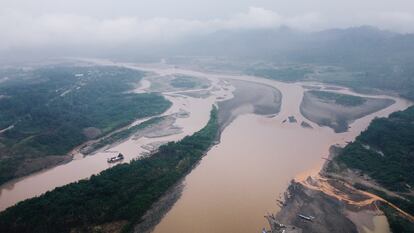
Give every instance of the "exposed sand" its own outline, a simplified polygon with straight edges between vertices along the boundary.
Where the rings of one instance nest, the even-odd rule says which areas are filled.
[[[201,90],[197,91],[192,91],[180,92],[179,94],[195,98],[207,98],[212,95],[211,94],[210,91],[206,90]]]
[[[318,98],[314,95],[307,91],[304,94],[302,102],[300,106],[300,110],[303,116],[309,120],[322,126],[327,126],[332,128],[336,133],[345,132],[348,130],[348,125],[354,121],[365,116],[378,111],[391,105],[396,102],[391,99],[376,98],[372,98],[362,97],[366,100],[363,104],[356,106],[345,106],[336,104],[332,102],[325,101]]]
[[[301,211],[307,209],[297,209],[297,213],[306,214],[312,213],[311,211],[317,212],[322,210],[317,208],[322,208],[328,210],[327,214],[328,213],[333,213],[330,215],[323,216],[318,216],[315,220],[319,225],[317,229],[312,226],[318,224],[310,224],[299,219],[291,212],[290,215],[294,219],[291,221],[298,221],[297,225],[298,224],[304,224],[304,229],[311,228],[315,229],[314,232],[342,232],[337,230],[342,226],[350,231],[343,231],[346,232],[355,232],[356,228],[354,223],[346,216],[344,209],[344,205],[343,200],[353,200],[355,203],[351,202],[349,203],[354,204],[360,202],[366,202],[371,204],[373,199],[369,196],[367,197],[358,194],[352,195],[352,198],[356,198],[356,200],[351,199],[345,193],[349,191],[349,187],[345,185],[341,185],[341,183],[329,182],[323,179],[319,180],[317,179],[315,180],[310,180],[306,183],[296,183],[303,188],[304,198],[313,198],[312,195],[313,192],[317,200],[319,198],[319,202],[317,201],[313,202],[313,206],[308,206],[309,212],[305,213]],[[241,114],[245,113],[254,112],[255,108],[251,104],[233,104],[229,107],[221,110],[228,112],[226,116],[228,116],[223,118],[224,125],[227,121],[232,122],[231,117],[235,114]],[[294,111],[288,115],[284,116],[283,120],[284,119],[293,114],[297,116],[300,121],[304,120],[302,116],[299,116],[299,111]],[[345,195],[336,195],[337,190],[342,188],[346,190],[342,192]],[[239,211],[236,211],[232,208],[225,208],[227,209],[231,209],[232,213],[231,217],[234,215],[239,215]],[[307,205],[310,199],[305,199],[306,201],[299,202],[300,200],[297,202],[302,205]],[[212,173],[208,171],[206,177],[210,177],[215,175],[213,173],[217,173],[216,170]],[[190,215],[194,222],[197,220],[194,217],[195,215],[186,211],[185,213]],[[251,202],[247,201],[242,204],[252,204],[257,205],[257,202]],[[284,127],[293,127],[297,124],[285,124]],[[314,131],[323,130],[312,123],[315,129]],[[313,131],[303,129],[302,135]],[[218,221],[214,224],[210,224],[210,226],[213,225],[225,224]],[[190,71],[184,71],[191,74],[195,73],[199,75],[201,74],[196,72]],[[227,204],[230,200],[225,200],[227,201],[222,201],[221,205]],[[329,227],[325,227],[319,223],[329,221],[325,224]],[[204,212],[208,206],[202,204]],[[229,222],[230,218],[228,219],[223,218],[223,221]],[[261,80],[261,82],[271,82],[268,80]],[[298,100],[300,101],[302,98],[302,92]],[[228,171],[230,167],[226,166],[225,170]],[[187,185],[187,190],[191,187],[191,185]],[[246,221],[241,221],[241,224],[245,224]],[[304,157],[300,160],[303,164]],[[166,229],[171,231],[171,226]],[[290,104],[283,107],[291,107]],[[368,228],[372,227],[372,225],[368,224]],[[191,205],[193,206],[198,205],[199,201],[198,203]],[[234,205],[235,208],[239,207],[239,205]],[[331,132],[332,131],[326,128],[324,129]],[[355,136],[350,135],[349,139]],[[309,187],[314,186],[316,187],[313,189]],[[322,187],[323,188],[323,192],[319,189]],[[254,192],[260,189],[253,189]],[[278,115],[283,115],[283,110],[282,112]],[[320,231],[320,229],[325,229],[325,231]],[[306,231],[306,230],[302,232],[313,232],[311,231]],[[244,172],[249,170],[248,169],[244,169]],[[211,194],[208,198],[212,199]],[[338,196],[342,198],[343,199],[338,199]],[[206,202],[210,203],[207,198]],[[216,99],[223,98],[224,97],[219,97]],[[224,142],[222,146],[226,146]],[[230,161],[238,161],[233,159]],[[227,211],[223,209],[221,212]],[[331,223],[339,223],[336,225]],[[357,121],[356,123],[363,124]],[[231,171],[234,171],[233,166]],[[213,190],[214,191],[219,191],[217,189]],[[297,199],[292,199],[293,202]],[[247,79],[249,77],[242,77]],[[285,92],[283,92],[284,96],[285,98]],[[195,169],[194,175],[197,171]],[[218,178],[214,180],[217,182]],[[195,191],[200,190],[196,188]],[[245,94],[251,94],[249,93],[242,93]],[[298,124],[297,127],[301,128]],[[352,132],[353,126],[350,131]],[[296,197],[301,195],[297,194]],[[205,76],[202,73],[201,76]],[[222,74],[221,77],[225,77]],[[210,156],[206,158],[212,157],[214,156]],[[261,168],[263,171],[263,165]],[[212,215],[207,217],[213,217]],[[310,227],[306,225],[312,225]],[[216,168],[219,166],[214,166]],[[245,101],[248,103],[249,101]],[[297,106],[295,103],[295,107]],[[233,195],[233,199],[235,199]],[[206,219],[205,217],[202,219]]]
[[[282,96],[281,92],[275,88],[266,85],[243,81],[233,80],[229,80],[227,81],[237,89],[233,92],[234,98],[224,101],[218,103],[219,113],[218,115],[219,119],[219,123],[222,130],[234,120],[238,116],[244,114],[253,113],[261,115],[267,115],[276,114],[280,111]]]
[[[385,200],[371,193],[359,190],[353,187],[351,180],[348,176],[337,173],[328,172],[328,167],[335,163],[332,159],[338,152],[337,147],[331,147],[331,152],[329,158],[323,167],[320,173],[309,176],[299,176],[291,183],[285,196],[285,202],[282,202],[282,209],[276,216],[276,220],[281,223],[295,226],[301,228],[305,232],[315,233],[334,232],[385,233],[391,232],[386,218],[383,213],[378,207],[380,205],[389,205],[409,220],[414,221],[414,217]],[[298,214],[304,214],[308,216],[316,216],[312,222],[300,220]]]
[[[281,93],[277,89],[261,84],[257,84],[249,82],[232,80],[225,83],[229,86],[231,84],[235,89],[233,92],[233,98],[219,102],[218,101],[219,113],[219,123],[222,130],[231,123],[234,119],[243,114],[254,113],[266,115],[269,114],[276,114],[279,112],[281,104]],[[154,204],[150,211],[149,210],[143,218],[142,222],[135,227],[134,232],[144,233],[151,232],[155,226],[159,223],[164,216],[173,206],[180,197],[181,197],[184,185],[181,181],[176,186],[172,188],[158,201]],[[254,91],[248,91],[252,87]]]
[[[152,207],[142,218],[140,223],[135,226],[133,232],[138,233],[147,233],[152,232],[154,228],[162,219],[169,210],[173,207],[176,202],[181,196],[182,192],[184,188],[184,183],[180,182],[167,191],[168,192],[162,196]]]
[[[0,204],[0,211],[22,200],[39,195],[56,187],[87,178],[116,164],[107,164],[106,159],[119,153],[123,154],[126,158],[121,162],[126,163],[143,155],[144,152],[150,153],[140,146],[156,141],[176,141],[199,130],[205,125],[209,118],[209,113],[213,104],[219,99],[224,100],[232,96],[231,91],[232,87],[226,85],[215,78],[198,78],[204,82],[212,85],[201,85],[200,88],[208,88],[212,95],[207,98],[197,98],[187,97],[176,93],[181,92],[187,88],[171,89],[160,89],[166,91],[161,93],[174,104],[161,116],[169,115],[176,120],[167,131],[160,130],[159,133],[146,136],[142,136],[137,141],[130,138],[126,140],[122,140],[102,149],[96,152],[96,156],[84,156],[78,151],[82,148],[99,140],[99,139],[92,140],[74,149],[69,155],[73,159],[69,162],[61,165],[53,164],[47,169],[43,169],[39,172],[9,182],[1,187]],[[149,81],[142,84],[134,91],[139,92],[144,92],[151,91],[152,88],[160,88],[148,82],[154,77],[159,77],[161,82],[165,75],[175,76],[175,72],[149,72],[148,75],[154,75],[144,78]],[[139,124],[148,119],[139,119],[130,125],[113,132],[115,133],[132,126]],[[131,67],[124,65],[126,67],[141,70],[135,66]],[[178,127],[183,129],[178,133]]]
[[[378,213],[378,211],[366,210],[360,210],[362,211],[355,212],[349,211],[346,213],[347,217],[353,221],[356,225],[360,233],[390,233],[391,231],[387,222],[387,220],[385,216],[381,214]]]
[[[283,224],[292,225],[307,233],[358,233],[356,226],[343,213],[344,208],[342,203],[336,199],[331,197],[320,191],[307,188],[300,183],[293,182],[289,187],[284,205],[281,211],[276,215],[276,219]],[[316,217],[311,221],[307,221],[298,217],[299,214]]]

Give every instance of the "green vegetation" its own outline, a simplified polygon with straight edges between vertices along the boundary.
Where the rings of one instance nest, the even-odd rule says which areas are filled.
[[[322,91],[311,90],[309,93],[324,101],[332,101],[336,104],[348,107],[352,107],[361,105],[365,103],[366,101],[367,100],[361,97],[344,94],[340,94],[332,92]]]
[[[313,77],[317,81],[348,87],[356,91],[364,93],[369,93],[376,90],[374,89],[381,90],[392,91],[398,93],[403,97],[414,100],[414,80],[412,79],[413,71],[411,67],[404,67],[403,73],[394,73],[392,69],[394,68],[388,64],[384,64],[384,67],[374,66],[359,67],[339,68],[333,71],[324,71]]]
[[[196,77],[185,75],[179,75],[175,74],[174,76],[166,76],[154,77],[150,78],[151,85],[150,90],[154,92],[159,92],[182,91],[190,89],[202,89],[207,88],[212,84],[209,80],[204,78]]]
[[[252,68],[247,70],[246,72],[247,74],[262,77],[271,79],[275,80],[291,82],[299,81],[305,79],[306,75],[314,72],[310,69],[305,67],[299,67],[291,66],[293,67],[288,66],[290,67],[274,68]]]
[[[407,110],[391,114],[389,118],[383,118],[375,119],[370,125],[367,130],[360,134],[354,142],[346,146],[338,158],[339,161],[345,164],[349,167],[357,169],[362,171],[389,189],[402,192],[407,191],[409,186],[414,187],[414,154],[414,107],[407,108]]]
[[[335,118],[335,121],[330,120],[332,119],[326,118],[321,119],[318,123],[319,124],[323,126],[327,126],[332,128],[333,129],[335,133],[340,133],[345,132],[349,129],[348,120],[341,116],[338,116],[336,120]]]
[[[383,90],[392,91],[398,93],[403,97],[414,100],[414,69],[412,64],[404,62],[396,64],[389,63],[389,61],[380,61],[376,58],[372,59],[380,63],[357,65],[351,65],[352,61],[344,60],[338,63],[332,63],[326,60],[315,63],[312,57],[305,61],[296,61],[298,64],[280,68],[256,67],[251,67],[246,69],[245,73],[248,74],[275,80],[289,82],[303,81],[308,80],[348,87],[356,91],[363,92],[371,92],[376,90]],[[302,64],[308,64],[307,62],[313,63],[314,67],[308,67]]]
[[[372,193],[383,198],[384,199],[392,203],[397,206],[401,209],[408,213],[414,214],[414,197],[408,194],[400,193],[398,194],[403,198],[399,198],[394,196],[387,195],[385,192],[372,188],[368,187],[357,182],[354,186],[355,188]]]
[[[122,221],[128,221],[122,231],[129,232],[151,206],[155,202],[171,187],[181,179],[194,167],[204,154],[213,144],[218,136],[217,109],[213,108],[209,122],[204,128],[192,135],[186,137],[178,142],[171,142],[160,147],[158,152],[149,157],[133,161],[129,164],[120,164],[86,180],[81,181],[58,188],[39,197],[24,201],[0,213],[0,232],[17,233],[25,233],[70,232],[73,228],[81,232],[93,232],[100,224]]]
[[[385,193],[375,189],[366,187],[360,184],[356,184],[357,188],[374,193],[397,206],[410,214],[414,214],[414,197],[408,193],[413,191],[414,183],[414,106],[407,109],[408,110],[392,113],[389,118],[379,118],[374,120],[370,125],[367,130],[360,134],[354,142],[347,145],[339,154],[336,160],[340,165],[344,165],[349,168],[356,169],[368,175],[389,190],[396,191],[402,198],[390,196]],[[405,219],[398,219],[397,216],[390,211],[385,211],[390,221],[393,232],[412,232],[404,230],[410,224],[412,229],[412,223],[407,223]]]
[[[355,89],[364,91],[369,88],[394,91],[398,93],[402,96],[411,100],[414,100],[414,70],[412,60],[412,58],[406,61],[398,59],[392,60],[388,56],[384,56],[379,59],[375,58],[371,58],[373,63],[368,63],[364,61],[359,64],[343,64],[352,74],[351,78],[344,80],[336,81],[337,84],[344,85]]]
[[[188,89],[196,87],[198,84],[198,82],[191,77],[185,76],[179,76],[170,81],[170,85],[176,88],[184,88]]]
[[[357,27],[337,30],[329,30],[314,34],[308,36],[306,40],[299,40],[305,43],[290,44],[292,50],[282,53],[284,60],[288,59],[293,60],[299,63],[312,64],[317,64],[326,67],[326,66],[341,67],[345,72],[349,73],[348,77],[338,78],[336,72],[329,74],[327,81],[364,91],[372,88],[393,91],[414,101],[414,52],[414,36],[411,34],[400,34],[387,31],[382,31],[376,28],[368,27]],[[320,78],[315,77],[316,81]]]
[[[62,66],[58,67],[49,67],[26,71],[22,70],[7,71],[9,79],[0,86],[0,95],[5,97],[0,98],[0,128],[5,128],[13,124],[15,127],[0,134],[0,184],[20,175],[25,175],[29,173],[18,169],[26,160],[38,158],[46,158],[53,155],[65,155],[72,149],[89,139],[106,134],[116,129],[127,125],[137,118],[143,118],[162,113],[172,104],[161,96],[154,94],[136,94],[127,92],[142,78],[144,73],[128,69],[113,67],[73,67]],[[84,130],[93,129],[94,135],[88,135]]]
[[[140,130],[144,129],[153,125],[157,124],[166,118],[164,117],[154,117],[150,119],[143,122],[139,124],[120,131],[103,138],[89,146],[86,150],[82,150],[82,153],[88,154],[93,152],[105,146],[110,145],[116,142],[119,142],[126,139],[130,137]]]
[[[405,219],[401,217],[400,216],[393,208],[385,204],[380,206],[380,208],[384,213],[387,218],[388,221],[391,229],[393,233],[407,233],[414,232],[414,224],[408,220]]]

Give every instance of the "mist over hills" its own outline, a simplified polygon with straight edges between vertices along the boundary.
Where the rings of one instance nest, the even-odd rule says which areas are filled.
[[[396,90],[401,94],[410,98],[414,97],[414,34],[405,34],[383,30],[370,26],[366,26],[309,32],[293,29],[286,26],[276,28],[236,29],[224,29],[207,33],[202,32],[176,40],[156,41],[145,43],[131,41],[120,44],[115,44],[111,47],[103,47],[99,45],[86,47],[80,45],[69,48],[52,46],[45,49],[20,49],[3,51],[2,62],[22,61],[69,56],[76,57],[97,57],[117,60],[139,62],[157,62],[164,58],[189,57],[208,57],[227,58],[236,62],[242,61],[253,63],[259,61],[271,62],[275,64],[298,63],[340,67],[354,73],[359,78],[352,82],[353,87],[361,84],[375,88]]]
[[[274,59],[310,62],[318,62],[341,63],[346,60],[358,58],[368,60],[368,57],[388,53],[389,59],[397,59],[403,56],[413,57],[413,53],[409,50],[414,48],[414,34],[401,34],[388,31],[383,31],[373,27],[364,26],[345,29],[333,29],[316,32],[303,32],[284,27],[277,29],[235,30],[220,31],[212,33],[208,35],[189,38],[179,43],[174,47],[169,49],[169,53],[173,55],[194,55],[240,57],[246,57],[266,59]]]
[[[403,95],[410,98],[414,98],[414,34],[404,34],[381,30],[377,28],[368,26],[343,29],[333,29],[316,32],[305,32],[291,29],[287,27],[282,27],[278,29],[234,30],[219,31],[207,35],[188,38],[170,47],[159,48],[153,56],[167,57],[181,56],[198,56],[225,57],[235,61],[242,60],[253,63],[259,61],[271,62],[275,64],[298,63],[340,67],[352,73],[354,77],[351,84],[345,82],[340,84],[355,86],[362,85],[364,86],[398,91]],[[147,51],[142,54],[152,54]]]
[[[387,60],[403,61],[407,58],[414,58],[414,34],[403,34],[395,32],[381,30],[370,26],[365,26],[340,29],[331,29],[313,32],[307,32],[290,28],[285,25],[277,28],[235,29],[223,29],[208,33],[202,32],[175,40],[154,41],[143,43],[136,41],[130,41],[119,44],[114,42],[112,47],[98,45],[85,47],[81,44],[69,47],[62,45],[51,45],[44,48],[11,48],[0,52],[11,57],[23,56],[27,57],[68,56],[76,56],[131,58],[180,56],[219,56],[239,58],[253,58],[287,60],[309,62],[318,62],[341,63],[345,60],[359,58],[368,62],[370,56],[387,55]]]

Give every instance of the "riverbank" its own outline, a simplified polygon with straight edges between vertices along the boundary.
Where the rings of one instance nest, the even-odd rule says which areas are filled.
[[[374,117],[383,115],[404,108],[406,103],[398,99],[396,104],[356,121],[347,133],[335,135],[331,129],[309,122],[313,129],[303,128],[299,123],[306,120],[300,113],[299,106],[303,97],[303,89],[300,84],[290,83],[284,83],[247,76],[203,73],[195,71],[170,68],[155,68],[151,71],[165,75],[179,73],[197,76],[214,80],[238,80],[258,83],[279,89],[283,96],[279,114],[266,116],[259,116],[252,114],[246,114],[236,119],[223,130],[223,136],[220,144],[212,148],[197,167],[185,179],[185,188],[182,195],[156,228],[154,232],[169,232],[173,231],[182,232],[256,232],[261,230],[265,223],[263,213],[277,211],[274,205],[274,198],[278,193],[282,193],[286,190],[288,183],[294,176],[302,171],[319,166],[322,160],[320,156],[326,154],[330,145],[352,140],[363,130]],[[197,127],[207,114],[204,110],[208,109],[206,104],[231,98],[231,91],[224,90],[231,88],[226,85],[218,85],[217,90],[209,89],[215,94],[206,98],[195,99],[175,93],[168,94],[170,98],[181,101],[179,106],[174,103],[175,110],[182,108],[191,113],[190,117],[177,120],[177,125],[184,126],[181,136],[186,134]],[[148,144],[148,141],[140,142],[138,147],[128,140],[113,150],[125,154],[127,158],[134,158],[142,144]],[[97,163],[106,161],[95,156],[90,156],[87,162],[81,160],[86,167],[80,168],[76,166],[76,171],[82,171]],[[282,123],[290,117],[295,118],[297,123]],[[131,155],[121,149],[127,147],[123,144],[129,144]],[[139,65],[128,64],[128,68],[141,69]],[[162,141],[176,140],[178,137],[162,138]],[[45,184],[45,179],[38,179],[41,184]],[[300,146],[291,146],[296,142],[300,142]],[[254,108],[248,107],[249,112],[254,112]]]
[[[277,213],[275,218],[277,223],[293,226],[305,232],[316,233],[342,232],[377,233],[389,233],[393,230],[405,232],[414,224],[414,218],[412,214],[407,212],[396,205],[372,192],[377,190],[385,196],[394,201],[397,199],[406,199],[398,193],[390,191],[369,178],[362,176],[360,172],[344,167],[338,163],[338,157],[343,149],[336,147],[331,147],[330,151],[330,155],[319,173],[309,176],[296,177],[291,183],[281,202],[281,210]],[[310,220],[305,220],[299,215],[312,216]],[[280,233],[279,229],[274,229],[271,233]],[[391,230],[388,220],[392,220],[391,225]]]
[[[245,115],[237,119],[224,130],[221,143],[212,149],[197,168],[188,175],[185,180],[186,187],[178,201],[154,230],[154,232],[185,232],[189,231],[204,232],[220,231],[241,232],[259,231],[264,225],[262,216],[266,212],[274,212],[274,208],[266,208],[274,204],[274,196],[285,191],[290,180],[299,172],[321,165],[321,155],[326,154],[330,145],[353,140],[369,123],[374,117],[387,115],[391,112],[405,108],[406,104],[403,100],[396,98],[396,104],[359,119],[352,124],[350,130],[343,134],[334,134],[331,129],[310,123],[314,129],[310,130],[301,126],[297,123],[282,124],[282,122],[292,115],[299,123],[306,120],[300,113],[299,106],[303,97],[303,89],[300,85],[284,83],[248,76],[207,73],[177,68],[168,68],[151,67],[147,68],[167,73],[175,72],[203,77],[247,81],[264,84],[282,90],[283,100],[280,113],[275,116],[261,117],[250,115]],[[292,142],[298,140],[302,142],[301,147],[291,147]],[[254,203],[253,207],[247,203]],[[250,187],[247,191],[244,187]],[[191,222],[187,221],[191,217]]]
[[[134,93],[130,92],[146,73],[121,67],[89,66],[84,64],[70,66],[64,65],[44,66],[31,69],[17,69],[10,74],[11,79],[0,88],[0,92],[8,94],[8,98],[1,99],[0,109],[3,116],[0,123],[2,129],[7,125],[7,130],[2,130],[0,138],[0,184],[11,183],[18,178],[22,178],[69,162],[73,156],[72,150],[86,142],[102,137],[129,125],[134,121],[163,113],[171,106],[171,102],[156,93]]]
[[[125,156],[122,163],[127,163],[142,156],[146,155],[163,143],[180,140],[185,136],[190,135],[199,130],[207,123],[211,107],[214,103],[225,100],[232,97],[232,87],[225,84],[216,79],[211,79],[211,86],[203,90],[210,92],[210,94],[207,98],[194,98],[181,95],[183,87],[176,91],[159,93],[173,104],[168,110],[158,117],[168,116],[167,127],[152,127],[144,134],[138,133],[138,137],[132,136],[127,139],[112,143],[111,146],[105,146],[93,153],[95,156],[83,156],[79,150],[86,145],[80,146],[69,154],[74,157],[70,162],[23,177],[20,179],[13,180],[1,186],[0,205],[0,211],[4,209],[28,198],[40,195],[57,187],[81,180],[89,177],[113,166],[115,164],[107,164],[106,159],[121,153]],[[130,128],[133,128],[149,118],[136,121],[127,127],[115,132],[114,137],[118,138],[118,132],[122,137],[124,129],[128,134]],[[152,86],[147,77],[143,80],[146,81],[145,90],[139,88],[133,91],[142,93]],[[145,73],[150,77],[159,76],[164,76],[163,72],[149,72]],[[100,141],[97,139],[89,142],[92,143]],[[127,68],[141,70],[134,67]],[[174,75],[174,71],[168,75]]]
[[[242,115],[251,114],[268,115],[273,114],[277,114],[280,110],[282,96],[279,90],[269,86],[243,81],[228,80],[227,84],[234,87],[233,98],[224,101],[218,102],[218,121],[221,134],[226,127],[238,117]],[[143,221],[136,226],[134,232],[139,233],[148,233],[153,231],[155,227],[159,224],[165,215],[171,210],[174,205],[180,198],[185,187],[185,178],[172,187],[159,201],[157,201],[154,205],[143,217]],[[252,90],[248,88],[252,86]]]
[[[216,107],[212,109],[209,123],[199,131],[177,142],[170,143],[161,147],[157,152],[150,156],[124,164],[116,166],[86,180],[64,186],[39,197],[27,200],[0,213],[0,231],[5,232],[81,232],[106,231],[106,228],[112,228],[114,224],[119,226],[122,231],[129,232],[133,230],[133,224],[139,221],[152,205],[156,201],[171,187],[191,171],[208,149],[216,143],[219,132]],[[75,205],[82,202],[81,206]]]
[[[275,220],[281,224],[294,226],[304,232],[315,233],[328,233],[332,232],[347,233],[355,233],[359,232],[355,223],[350,220],[347,213],[356,210],[360,212],[374,210],[376,209],[375,204],[371,198],[346,185],[346,184],[337,180],[327,178],[325,173],[326,167],[338,151],[335,147],[331,147],[329,160],[325,164],[320,172],[311,176],[296,177],[291,183],[288,188],[281,203],[281,209],[276,215]],[[299,216],[301,215],[310,217],[310,221]],[[279,233],[282,231],[274,230],[271,233]],[[376,214],[380,213],[379,210]]]
[[[282,101],[282,95],[280,91],[273,87],[257,83],[237,80],[228,80],[227,82],[236,88],[233,92],[233,98],[218,103],[219,113],[219,123],[221,131],[222,131],[233,121],[239,116],[245,114],[270,115],[274,115],[280,112]]]

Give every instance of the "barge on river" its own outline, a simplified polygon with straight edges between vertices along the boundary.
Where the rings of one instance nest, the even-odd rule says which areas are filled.
[[[110,163],[114,163],[120,161],[124,159],[124,157],[122,153],[119,153],[118,155],[107,159],[107,162]]]

